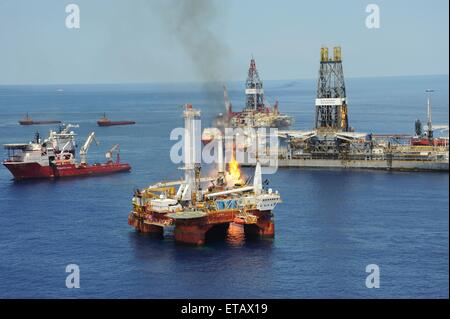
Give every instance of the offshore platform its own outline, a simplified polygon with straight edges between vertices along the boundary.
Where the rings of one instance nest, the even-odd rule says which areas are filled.
[[[216,119],[215,126],[221,128],[227,127],[238,128],[260,128],[264,127],[281,128],[287,128],[291,126],[293,122],[292,117],[279,113],[278,100],[272,107],[265,99],[263,83],[259,75],[254,57],[251,59],[245,86],[245,106],[242,111],[238,112],[233,111],[232,104],[229,98],[226,86],[224,86],[224,94],[225,114],[220,114]],[[208,129],[206,129],[204,134],[208,135]]]
[[[189,105],[185,105],[184,114],[185,126],[184,149],[184,179],[170,182],[160,182],[143,189],[135,191],[132,201],[133,208],[128,217],[128,223],[140,232],[163,235],[172,231],[176,242],[199,245],[204,244],[208,235],[226,235],[230,223],[235,223],[243,226],[246,236],[274,237],[274,224],[272,211],[281,200],[278,192],[264,186],[262,180],[261,165],[257,163],[254,175],[244,181],[237,162],[233,156],[228,165],[228,171],[225,171],[225,162],[223,154],[224,139],[220,131],[214,136],[214,140],[217,144],[217,175],[202,177],[200,161],[197,157],[200,138],[200,132],[195,122],[200,116],[200,111]]]
[[[256,154],[262,161],[262,157],[278,157],[278,167],[324,167],[413,170],[435,170],[448,171],[449,155],[448,136],[438,138],[433,135],[433,130],[440,129],[448,132],[448,126],[433,126],[431,120],[431,99],[428,95],[428,119],[425,131],[420,121],[416,121],[416,135],[400,134],[377,134],[357,132],[349,125],[348,107],[342,62],[341,47],[333,47],[333,56],[329,57],[329,49],[323,46],[320,53],[320,66],[317,85],[317,93],[315,101],[315,127],[308,131],[278,131],[280,142],[277,154]],[[255,165],[243,163],[243,165]]]

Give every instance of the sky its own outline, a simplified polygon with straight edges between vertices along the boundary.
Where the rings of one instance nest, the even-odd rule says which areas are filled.
[[[255,57],[261,77],[266,80],[312,79],[317,77],[320,46],[342,46],[345,77],[399,76],[412,75],[449,74],[449,0],[350,0],[346,1],[252,0],[131,0],[0,0],[0,84],[154,83],[206,81],[232,81],[245,80],[250,58]],[[80,29],[68,29],[65,22],[67,14],[64,9],[72,2],[80,7]],[[366,28],[366,6],[374,3],[380,8],[380,28]]]

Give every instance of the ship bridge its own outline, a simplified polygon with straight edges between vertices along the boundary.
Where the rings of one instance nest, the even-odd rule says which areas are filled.
[[[3,145],[5,149],[10,150],[25,150],[29,145],[30,144],[22,143],[18,143],[16,144],[5,144]]]

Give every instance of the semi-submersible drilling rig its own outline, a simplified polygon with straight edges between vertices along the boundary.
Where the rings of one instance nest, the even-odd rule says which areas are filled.
[[[200,116],[200,111],[195,109],[190,105],[186,105],[184,112],[185,126],[184,149],[184,179],[171,182],[161,182],[140,190],[135,191],[132,201],[133,208],[128,218],[128,223],[140,232],[158,234],[162,235],[173,230],[175,241],[191,244],[203,245],[209,233],[225,234],[230,223],[242,224],[246,235],[254,235],[262,237],[274,237],[274,224],[272,211],[280,201],[280,196],[277,192],[263,186],[261,167],[257,162],[254,176],[244,181],[241,176],[239,168],[234,156],[229,163],[229,171],[225,171],[223,147],[223,137],[220,132],[214,139],[218,144],[217,149],[217,175],[201,177],[201,168],[198,150],[200,146],[200,131],[195,122]]]
[[[289,128],[292,124],[294,120],[290,116],[280,113],[277,100],[272,107],[268,102],[265,97],[263,82],[260,77],[256,65],[255,59],[251,59],[245,86],[245,107],[240,111],[233,111],[233,107],[228,95],[227,89],[224,85],[224,100],[226,113],[219,115],[216,119],[215,126],[221,128],[225,127],[256,128],[268,127],[277,128]],[[211,129],[206,128],[205,135],[207,135]]]

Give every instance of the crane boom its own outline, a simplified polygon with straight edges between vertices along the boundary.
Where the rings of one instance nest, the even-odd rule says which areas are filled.
[[[227,88],[224,84],[223,88],[224,90],[224,101],[227,114],[227,116],[231,116],[232,112],[232,105],[229,99]]]
[[[72,128],[79,128],[79,125],[77,124],[73,125],[75,124],[66,124],[65,126],[64,124],[62,131],[61,129],[61,134],[65,134],[69,133],[69,129]]]
[[[91,132],[88,137],[85,143],[81,149],[80,150],[80,163],[82,164],[86,164],[87,162],[87,153],[90,146],[93,141],[95,141],[97,145],[99,145],[98,141],[95,138],[95,132]]]
[[[65,143],[65,144],[61,149],[59,154],[58,155],[59,158],[62,159],[63,159],[63,156],[66,149],[66,148],[73,142],[69,140],[69,141]],[[72,156],[71,152],[70,154],[69,152],[70,156]]]

